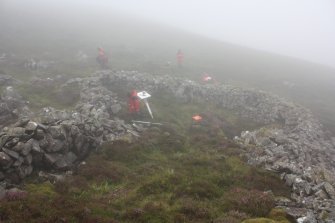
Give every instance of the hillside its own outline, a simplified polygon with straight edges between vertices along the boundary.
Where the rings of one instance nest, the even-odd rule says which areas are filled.
[[[136,70],[159,74],[168,74],[187,77],[198,81],[205,71],[221,82],[267,90],[291,99],[312,109],[328,129],[335,132],[335,120],[333,114],[335,110],[335,102],[333,98],[335,86],[335,69],[288,57],[273,54],[210,39],[170,27],[166,27],[156,23],[114,13],[82,12],[70,12],[65,9],[61,17],[57,16],[57,11],[48,13],[19,12],[20,16],[6,11],[0,15],[0,21],[2,29],[0,36],[1,43],[0,52],[15,55],[12,67],[0,62],[0,71],[13,75],[19,75],[29,72],[21,69],[17,65],[22,65],[24,60],[31,57],[41,60],[53,60],[58,65],[53,67],[51,73],[56,74],[68,73],[76,76],[88,74],[94,70],[96,50],[97,46],[103,46],[109,54],[111,68],[117,70]],[[185,52],[185,68],[177,69],[175,65],[175,53],[180,48]],[[88,56],[88,63],[80,64],[75,56],[80,50]],[[167,62],[171,62],[171,66],[167,66]]]
[[[0,177],[7,187],[0,186],[0,197],[5,199],[0,206],[0,220],[6,222],[64,222],[235,222],[293,222],[297,219],[333,219],[335,214],[333,209],[335,192],[334,163],[334,141],[308,110],[287,100],[258,90],[263,89],[284,96],[309,107],[328,129],[335,132],[334,69],[299,60],[209,39],[152,22],[116,14],[65,10],[61,14],[56,10],[36,13],[28,10],[17,13],[4,12],[0,14],[0,45],[1,123]],[[147,89],[155,93],[151,101],[155,118],[162,126],[133,126],[127,110],[127,92],[134,88]],[[95,60],[98,46],[103,46],[110,59],[110,70],[101,70]],[[176,66],[175,55],[179,47],[185,52],[185,63],[182,69]],[[214,76],[215,82],[207,85],[200,81],[204,72]],[[199,113],[205,118],[203,123],[193,123],[191,116]],[[31,69],[27,64],[32,57],[39,63],[38,69]],[[148,115],[142,112],[138,118],[149,121]],[[259,217],[263,219],[244,220]]]

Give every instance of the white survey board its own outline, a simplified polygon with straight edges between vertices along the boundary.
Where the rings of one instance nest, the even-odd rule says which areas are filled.
[[[152,119],[153,119],[153,115],[151,109],[147,100],[147,98],[151,97],[151,95],[145,91],[140,91],[142,92],[138,92],[137,95],[141,100],[143,100],[145,104]]]
[[[145,99],[151,97],[151,95],[145,91],[140,91],[142,92],[138,92],[137,95],[140,99]]]

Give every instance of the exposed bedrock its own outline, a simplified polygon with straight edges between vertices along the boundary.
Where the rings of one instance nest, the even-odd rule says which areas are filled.
[[[288,212],[302,222],[335,222],[335,174],[335,145],[334,138],[324,131],[320,123],[308,109],[279,97],[259,90],[251,89],[243,89],[228,85],[206,85],[169,76],[154,76],[136,72],[127,72],[121,71],[111,73],[107,71],[95,73],[95,76],[100,76],[100,80],[107,88],[122,84],[139,89],[144,89],[152,93],[160,91],[167,91],[173,94],[178,98],[186,102],[199,100],[215,103],[227,109],[231,109],[241,117],[250,119],[264,125],[264,127],[253,131],[246,131],[235,137],[235,141],[245,148],[246,154],[250,163],[256,165],[260,165],[267,169],[278,172],[282,178],[292,189],[292,199],[296,207],[287,207]],[[278,204],[285,206],[279,199]]]
[[[118,88],[145,90],[154,96],[156,92],[170,92],[178,99],[187,102],[198,101],[207,101],[231,110],[243,118],[249,119],[264,125],[260,129],[242,132],[240,136],[236,136],[234,140],[244,149],[250,164],[259,165],[267,169],[278,172],[282,178],[292,189],[291,200],[278,199],[278,205],[286,208],[288,212],[302,222],[335,222],[335,162],[335,139],[326,133],[321,125],[308,109],[271,94],[262,91],[251,89],[245,89],[223,84],[218,85],[202,84],[180,78],[169,76],[158,76],[132,71],[116,71],[97,71],[91,77],[70,79],[61,87],[80,86],[80,99],[74,112],[58,111],[51,108],[46,108],[39,114],[25,121],[21,118],[21,124],[15,124],[4,129],[1,134],[0,169],[0,180],[9,178],[20,179],[30,174],[36,163],[47,164],[50,168],[61,169],[69,168],[84,157],[90,150],[105,141],[112,141],[124,136],[137,137],[136,128],[117,118],[121,108],[121,103],[116,92]]]

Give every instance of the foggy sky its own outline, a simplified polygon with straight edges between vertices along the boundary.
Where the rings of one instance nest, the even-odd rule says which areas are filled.
[[[249,47],[281,54],[329,65],[335,67],[335,0],[329,0],[228,0],[131,0],[70,0],[66,1],[40,0],[41,5],[51,4],[58,5],[63,4],[67,7],[71,7],[75,10],[98,9],[117,11],[135,16],[141,17],[180,28],[209,37]],[[30,1],[18,1],[0,0],[0,7],[20,7]],[[7,3],[2,5],[1,1]]]
[[[230,42],[255,48],[287,55],[330,65],[335,67],[335,0],[329,0],[227,0],[201,0],[191,1],[171,0],[167,1],[153,0],[144,0],[140,1],[132,0],[125,0],[121,1],[112,1],[111,6],[122,11],[140,15],[211,37]]]

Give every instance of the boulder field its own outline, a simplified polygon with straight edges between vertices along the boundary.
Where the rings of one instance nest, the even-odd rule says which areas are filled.
[[[181,78],[153,75],[131,71],[115,71],[105,70],[96,72],[90,77],[69,79],[62,85],[60,89],[75,85],[80,87],[80,97],[73,111],[60,111],[50,107],[43,108],[40,112],[31,112],[28,105],[10,84],[14,82],[7,76],[3,78],[5,88],[0,101],[0,124],[2,128],[0,135],[0,182],[9,184],[17,183],[35,170],[43,169],[50,170],[68,170],[83,160],[91,150],[95,150],[104,142],[110,142],[116,140],[130,140],[139,136],[142,130],[141,126],[129,124],[119,118],[122,103],[114,89],[119,88],[145,90],[153,95],[157,92],[167,92],[186,103],[191,103],[198,100],[216,104],[220,107],[231,110],[241,117],[251,120],[260,124],[261,128],[242,132],[240,136],[234,136],[235,142],[243,148],[250,164],[259,166],[278,173],[285,182],[292,188],[291,199],[278,199],[277,204],[282,207],[300,222],[335,222],[335,138],[325,131],[319,122],[308,109],[279,97],[256,89],[245,89],[223,84],[203,84]]]

